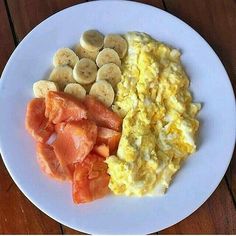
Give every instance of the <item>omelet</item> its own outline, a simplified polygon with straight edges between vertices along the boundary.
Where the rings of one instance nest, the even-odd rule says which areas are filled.
[[[144,33],[134,32],[130,32],[125,35],[128,45],[128,52],[122,63],[122,77],[117,86],[117,90],[113,110],[119,114],[123,119],[122,134],[116,155],[110,156],[106,161],[108,165],[108,172],[111,176],[109,186],[113,193],[119,195],[136,196],[164,194],[169,186],[174,175],[180,168],[182,163],[188,156],[196,151],[195,137],[199,127],[199,121],[195,118],[202,105],[198,103],[193,103],[191,94],[189,90],[189,80],[181,63],[179,51],[164,44],[154,39],[150,36]]]

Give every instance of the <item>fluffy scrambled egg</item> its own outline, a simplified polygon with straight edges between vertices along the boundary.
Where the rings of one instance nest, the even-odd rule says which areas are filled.
[[[123,62],[122,69],[122,78],[117,87],[117,92],[113,109],[124,118],[122,130],[122,135],[117,152],[117,156],[110,156],[106,161],[109,167],[108,171],[111,176],[109,187],[115,194],[134,195],[138,196],[147,195],[163,194],[170,184],[172,177],[180,167],[182,161],[197,149],[194,140],[195,134],[199,126],[199,122],[195,118],[201,107],[200,104],[192,103],[192,99],[189,89],[189,81],[180,61],[180,52],[165,45],[153,39],[147,34],[135,32],[129,32],[125,36],[129,46],[127,55]]]

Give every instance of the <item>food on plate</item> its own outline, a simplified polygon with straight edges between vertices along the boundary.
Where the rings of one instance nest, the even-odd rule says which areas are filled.
[[[109,107],[113,104],[114,98],[114,91],[111,85],[111,84],[104,80],[100,80],[93,84],[91,88],[89,93],[90,95],[95,97],[96,98],[108,107]]]
[[[127,42],[121,35],[115,34],[109,34],[105,36],[104,43],[104,48],[110,48],[115,50],[118,54],[121,59],[126,55],[127,49],[128,47]]]
[[[98,51],[103,47],[104,41],[104,35],[99,32],[100,31],[94,30],[88,30],[83,33],[80,39],[80,43],[83,48],[89,51]]]
[[[95,51],[91,51],[87,50],[84,48],[83,48],[80,44],[76,45],[75,52],[81,60],[81,58],[85,58],[92,59],[90,60],[96,61],[96,58],[99,52],[99,50]]]
[[[98,130],[107,129],[96,125],[101,124],[100,120],[95,113],[90,113],[83,101],[87,100],[93,100],[91,108],[94,106],[96,99],[88,96],[81,100],[66,93],[49,91],[45,98],[35,98],[27,104],[26,127],[37,143],[36,147],[37,159],[41,170],[48,176],[55,179],[65,181],[72,181],[72,190],[73,198],[75,203],[85,203],[102,197],[109,192],[108,184],[110,178],[107,172],[107,165],[105,161],[112,151],[110,144],[105,138],[98,138]],[[104,124],[109,124],[109,119],[115,119],[110,121],[112,125],[116,124],[117,115],[97,100],[97,106],[105,116],[103,120]],[[117,146],[119,141],[116,138]],[[101,112],[100,117],[104,116]]]
[[[92,96],[86,96],[83,102],[88,112],[87,114],[89,119],[93,120],[98,126],[104,127],[112,129],[116,131],[120,131],[122,122],[122,119],[114,112],[109,109],[102,103]]]
[[[105,196],[109,191],[108,185],[110,176],[107,173],[107,166],[104,161],[105,159],[95,154],[89,154],[86,158],[82,163],[76,163],[73,177],[72,188],[73,196],[73,200],[76,204],[81,203],[89,202],[94,200]]]
[[[45,112],[45,116],[47,117],[49,121],[55,124],[62,122],[75,121],[85,119],[87,118],[87,111],[84,105],[81,101],[70,95],[62,92],[57,92],[50,91],[47,95],[45,101],[46,108]]]
[[[54,131],[54,127],[52,123],[45,116],[45,102],[44,98],[34,98],[29,102],[27,106],[25,124],[26,128],[28,131],[37,142],[46,142],[52,134]]]
[[[169,186],[173,176],[179,169],[182,162],[192,153],[196,151],[196,146],[194,138],[199,126],[196,116],[201,106],[192,102],[192,97],[189,91],[189,81],[180,60],[180,53],[164,44],[153,39],[148,35],[143,33],[131,32],[126,34],[125,37],[128,43],[128,53],[124,60],[122,71],[122,77],[121,81],[117,86],[117,91],[113,109],[123,117],[123,125],[121,137],[116,155],[109,157],[106,161],[108,164],[108,172],[111,177],[109,185],[110,189],[116,194],[132,195],[141,196],[146,194],[150,195],[163,194]]]
[[[70,68],[74,68],[75,65],[79,59],[77,55],[76,55],[74,51],[69,48],[59,48],[61,49],[57,50],[53,58],[53,63],[55,67],[60,66],[67,66],[65,65],[72,67]]]
[[[96,142],[97,136],[97,128],[96,124],[92,121],[86,120],[76,121],[68,122],[57,134],[56,140],[52,144],[54,150],[59,161],[62,166],[66,166],[70,164],[78,162],[82,162],[86,156],[90,153],[94,146]]]
[[[95,62],[90,59],[86,58],[84,58],[77,62],[73,70],[73,75],[75,79],[78,83],[85,84],[89,84],[95,81],[96,79],[97,71],[97,67],[95,63]]]
[[[63,90],[68,83],[74,83],[76,82],[74,78],[73,77],[73,71],[71,67],[67,66],[58,66],[53,69],[49,77],[49,80],[54,82],[57,83],[61,91],[62,90]]]
[[[59,87],[58,86],[55,82],[46,80],[40,80],[36,82],[33,85],[33,90],[35,97],[40,98],[44,98],[46,95],[48,91],[59,91]]]
[[[97,71],[97,76],[96,80],[105,80],[109,82],[112,86],[115,89],[118,82],[120,82],[121,78],[121,71],[119,67],[116,64],[112,63],[108,63],[99,68],[98,73]]]
[[[63,131],[64,128],[66,124],[66,122],[62,122],[55,124],[55,125],[54,129],[55,127],[55,133],[59,133],[59,132]]]
[[[25,122],[26,128],[36,141],[37,159],[41,169],[46,175],[58,180],[71,181],[73,201],[77,204],[89,202],[102,197],[111,192],[117,195],[136,196],[148,195],[153,196],[163,194],[167,190],[174,175],[180,168],[182,163],[188,156],[196,151],[195,136],[199,127],[199,122],[196,118],[198,112],[201,108],[200,103],[194,103],[189,88],[189,80],[181,63],[179,50],[157,41],[147,34],[138,32],[129,32],[124,35],[112,34],[105,35],[95,30],[89,30],[83,33],[74,51],[68,48],[60,48],[53,57],[54,68],[51,73],[48,80],[41,80],[34,83],[33,88],[35,98],[28,103]]]
[[[35,97],[46,97],[46,93],[49,91],[63,91],[76,97],[79,99],[83,99],[86,94],[91,94],[98,98],[108,106],[111,106],[114,100],[114,93],[113,89],[116,90],[116,85],[121,79],[121,69],[118,67],[122,65],[119,56],[122,58],[126,53],[127,49],[127,42],[123,37],[116,34],[107,35],[105,40],[103,34],[95,30],[90,30],[85,32],[80,39],[81,42],[76,45],[75,52],[69,48],[61,48],[57,50],[53,57],[53,63],[54,67],[49,76],[49,80],[43,80],[35,82],[33,86],[33,90],[35,94]],[[101,80],[107,81],[107,83],[95,83]],[[108,92],[107,96],[104,92]],[[101,91],[103,87],[104,91]]]
[[[106,158],[108,157],[110,153],[109,146],[103,143],[100,143],[102,144],[96,145],[94,146],[92,152],[93,152],[101,156]]]
[[[59,162],[59,161],[56,155],[52,146],[45,143],[38,142],[36,146],[37,158],[37,160],[41,169],[44,173],[50,177],[63,181],[69,179],[69,177]]]
[[[85,98],[86,94],[86,91],[84,87],[77,83],[71,83],[67,84],[64,90],[64,92],[72,95],[79,99],[81,99]]]
[[[107,145],[109,149],[109,153],[114,153],[117,149],[120,140],[121,134],[122,133],[115,131],[115,130],[103,127],[98,127],[97,142],[99,145],[103,144]]]
[[[106,64],[111,63],[113,63],[120,67],[121,65],[121,61],[118,54],[114,49],[109,48],[105,48],[101,51],[100,51],[96,59],[97,66],[100,68],[101,67]]]

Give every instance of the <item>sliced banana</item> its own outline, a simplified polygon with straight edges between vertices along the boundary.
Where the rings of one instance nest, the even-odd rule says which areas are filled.
[[[97,73],[97,67],[95,63],[95,62],[90,59],[86,58],[84,58],[77,62],[73,70],[73,75],[75,79],[78,83],[85,84],[89,84],[95,81]]]
[[[110,48],[115,50],[118,54],[120,58],[123,58],[125,55],[127,51],[128,45],[127,46],[127,41],[121,36],[117,34],[109,34],[105,37],[104,42],[104,48]]]
[[[89,94],[91,88],[93,84],[94,83],[89,83],[91,84],[84,84],[82,85],[86,91],[87,94]]]
[[[53,63],[55,67],[58,66],[63,66],[67,65],[73,68],[79,59],[77,55],[76,55],[74,51],[73,51],[69,48],[62,48],[58,50],[57,51],[54,55],[53,59]]]
[[[114,91],[111,85],[111,84],[104,80],[100,80],[93,84],[90,90],[90,92],[89,94],[95,97],[103,103],[108,107],[110,107],[112,104],[114,100]]]
[[[118,54],[115,50],[108,48],[106,48],[99,52],[99,53],[96,59],[96,62],[99,68],[105,64],[112,63],[117,64],[115,65],[121,66],[121,62]]]
[[[99,32],[100,31],[94,30],[88,30],[83,33],[80,39],[80,43],[83,48],[89,51],[98,51],[103,47],[104,39],[104,35]]]
[[[60,90],[64,90],[65,86],[69,83],[73,83],[77,82],[73,79],[73,71],[71,67],[67,66],[58,66],[53,69],[49,77],[49,80],[57,83],[59,87]]]
[[[33,85],[33,90],[35,97],[39,98],[43,98],[47,95],[48,91],[59,91],[59,89],[58,85],[54,82],[46,80],[40,80],[36,82]]]
[[[112,63],[111,63],[103,65],[98,71],[97,74],[97,80],[105,80],[109,82],[112,86],[114,88],[115,88],[117,84],[121,79],[121,71],[119,67],[116,64]]]
[[[85,49],[79,44],[78,44],[75,49],[76,54],[77,54],[80,59],[83,58],[88,58],[94,61],[95,61],[97,56],[99,52],[100,51],[89,51]]]
[[[65,92],[74,96],[79,99],[83,99],[86,95],[86,91],[80,84],[76,83],[69,83],[71,84],[67,84],[64,90],[64,92]]]

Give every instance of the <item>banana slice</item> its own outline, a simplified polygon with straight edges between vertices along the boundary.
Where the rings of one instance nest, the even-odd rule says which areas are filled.
[[[76,55],[74,51],[73,51],[69,48],[62,48],[58,50],[57,51],[54,55],[53,59],[53,63],[55,67],[58,66],[63,66],[67,65],[73,68],[79,59],[77,55]]]
[[[105,64],[112,63],[113,63],[119,66],[119,67],[121,66],[121,62],[118,54],[115,50],[108,48],[103,49],[101,52],[100,51],[96,59],[96,62],[99,68]]]
[[[69,83],[71,84],[67,84],[64,90],[64,92],[65,92],[74,96],[79,99],[83,99],[86,95],[86,91],[80,84],[76,83]]]
[[[89,84],[95,81],[97,73],[97,67],[95,63],[95,62],[90,59],[86,58],[84,58],[77,62],[73,70],[73,75],[75,79],[78,83],[85,84]]]
[[[83,33],[80,39],[80,43],[83,48],[89,51],[98,51],[103,47],[104,39],[104,35],[99,32],[100,31],[94,30],[88,30]]]
[[[88,58],[94,61],[95,61],[97,56],[99,52],[100,51],[89,51],[85,49],[79,44],[78,44],[75,49],[76,54],[77,54],[80,59],[83,58]]]
[[[49,77],[49,81],[50,80],[57,83],[59,87],[60,90],[64,90],[65,86],[69,83],[73,83],[77,82],[73,79],[73,71],[71,67],[67,66],[58,66],[53,69]]]
[[[59,89],[58,85],[54,82],[46,80],[40,80],[36,82],[33,85],[33,90],[35,97],[40,98],[44,98],[46,95],[48,91],[59,91]]]
[[[119,67],[116,64],[112,63],[111,63],[103,65],[98,71],[97,74],[97,80],[106,80],[111,84],[113,88],[115,88],[117,84],[121,79],[121,71]]]
[[[95,97],[103,103],[108,107],[110,107],[112,104],[114,100],[114,91],[111,85],[111,84],[104,80],[100,80],[93,84],[90,90],[90,92],[89,94]]]
[[[128,45],[127,46],[127,41],[121,36],[117,34],[109,34],[105,37],[104,42],[104,48],[110,48],[115,50],[118,54],[120,58],[123,58],[125,55],[127,51]]]

